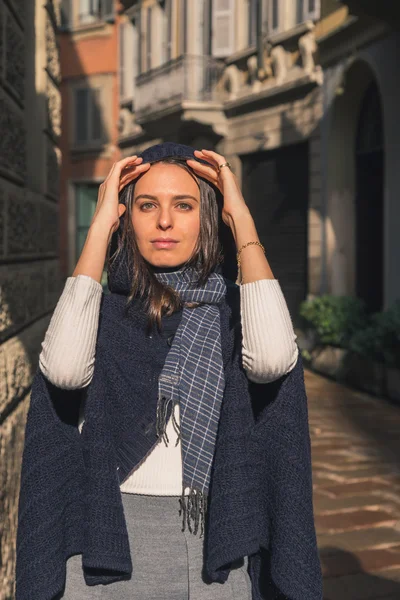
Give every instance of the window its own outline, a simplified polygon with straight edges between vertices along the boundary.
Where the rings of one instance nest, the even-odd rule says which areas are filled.
[[[86,183],[84,184],[76,184],[75,187],[75,249],[76,257],[75,255],[76,263],[82,251],[91,222],[96,209],[99,184]],[[104,270],[102,278],[102,285],[106,285],[106,270]]]
[[[181,31],[181,42],[180,46],[181,50],[181,54],[186,54],[188,46],[187,39],[188,16],[188,11],[187,0],[182,0],[181,5],[181,21],[182,25],[180,29]]]
[[[165,0],[163,11],[163,35],[162,62],[168,62],[172,57],[172,0]]]
[[[296,21],[298,24],[308,20],[315,20],[319,19],[320,15],[320,0],[296,0]]]
[[[101,19],[108,19],[113,18],[114,14],[114,0],[79,0],[79,21],[81,24],[86,23],[90,23],[95,22]]]
[[[258,4],[260,0],[249,0],[248,31],[248,46],[255,46],[257,43],[257,34],[258,12]]]
[[[113,19],[114,17],[114,0],[102,0],[101,3],[101,15],[102,19],[106,20]]]
[[[275,33],[280,30],[281,24],[281,12],[279,8],[279,0],[270,0],[269,5],[269,12],[270,32]]]
[[[137,74],[137,58],[135,54],[138,44],[138,40],[137,29],[134,21],[125,21],[120,23],[119,71],[119,86],[120,98],[122,101],[132,99],[134,94],[135,81]]]
[[[72,9],[71,0],[62,0],[61,3],[60,7],[61,17],[61,27],[62,29],[66,29],[70,27],[72,23]]]
[[[214,0],[212,3],[212,54],[217,57],[225,57],[234,52],[235,26],[235,20],[234,16],[235,6],[235,0]]]
[[[197,25],[196,28],[194,38],[190,40],[190,45],[196,56],[210,56],[212,53],[212,9],[211,0],[205,0],[197,2],[194,6],[194,17]]]
[[[100,89],[84,88],[77,88],[74,92],[74,105],[75,145],[83,145],[97,143],[102,141],[103,133],[100,104]]]

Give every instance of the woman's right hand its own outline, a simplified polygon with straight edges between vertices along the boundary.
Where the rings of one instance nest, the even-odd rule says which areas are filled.
[[[142,164],[142,158],[135,155],[123,159],[115,163],[112,167],[105,181],[100,185],[95,213],[92,218],[91,224],[100,222],[102,226],[108,229],[110,234],[114,233],[119,227],[119,220],[126,210],[125,206],[119,202],[119,194],[125,186],[135,180],[138,176],[147,171],[150,167],[149,163]]]

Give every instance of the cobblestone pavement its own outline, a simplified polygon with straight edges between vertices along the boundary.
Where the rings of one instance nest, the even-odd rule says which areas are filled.
[[[315,520],[324,579],[324,600],[400,600],[400,408],[384,400],[350,389],[306,370],[306,382],[309,405],[309,417],[312,448]]]

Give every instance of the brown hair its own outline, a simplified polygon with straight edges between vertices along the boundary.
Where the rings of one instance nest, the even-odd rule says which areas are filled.
[[[125,204],[126,210],[122,218],[121,233],[118,237],[118,245],[116,251],[111,258],[107,256],[108,266],[123,250],[127,252],[128,268],[132,274],[132,285],[127,304],[131,303],[134,298],[140,298],[143,302],[148,318],[148,325],[149,331],[155,324],[161,329],[161,318],[164,314],[169,315],[182,307],[180,297],[172,288],[161,283],[155,276],[150,264],[143,257],[140,253],[137,243],[132,223],[132,211],[135,186],[140,177],[124,188],[120,195],[119,202]],[[184,268],[194,268],[198,274],[197,285],[203,285],[210,274],[221,259],[221,250],[218,235],[218,209],[215,190],[207,181],[194,175],[193,170],[181,159],[171,157],[158,162],[176,165],[187,171],[195,180],[200,190],[200,230],[197,242],[191,257],[185,264]]]

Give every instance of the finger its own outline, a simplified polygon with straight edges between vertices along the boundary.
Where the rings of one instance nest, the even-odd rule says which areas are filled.
[[[130,163],[122,168],[121,172],[124,172],[130,170],[134,168],[138,165],[143,161],[143,159],[142,157],[138,157]]]
[[[218,175],[216,169],[212,166],[209,167],[199,162],[194,160],[188,159],[187,162],[189,166],[198,172],[199,172],[208,178],[212,179],[213,181],[217,181]]]
[[[110,172],[110,179],[114,179],[120,176],[122,169],[128,165],[134,163],[134,161],[138,158],[137,155],[133,155],[135,156],[130,156],[123,159],[114,164],[113,169],[111,174]]]
[[[133,165],[131,169],[127,170],[125,170],[125,172],[121,174],[120,179],[121,182],[129,178],[133,178],[138,176],[141,173],[148,170],[150,168],[150,164],[148,163],[144,163],[146,164]]]
[[[226,159],[221,155],[213,151],[204,149],[200,151],[194,151],[197,152],[201,152],[202,156],[207,160],[210,160],[214,162],[218,165],[224,163],[222,162],[226,162]]]
[[[187,161],[188,165],[194,170],[197,175],[207,180],[221,191],[221,194],[223,191],[216,170],[212,167],[208,167],[196,161],[189,159]]]
[[[120,178],[119,188],[119,192],[120,191],[127,185],[139,177],[142,173],[146,172],[150,167],[150,165],[151,164],[147,163],[143,165],[139,165],[139,166],[135,171],[125,175],[124,176]]]

